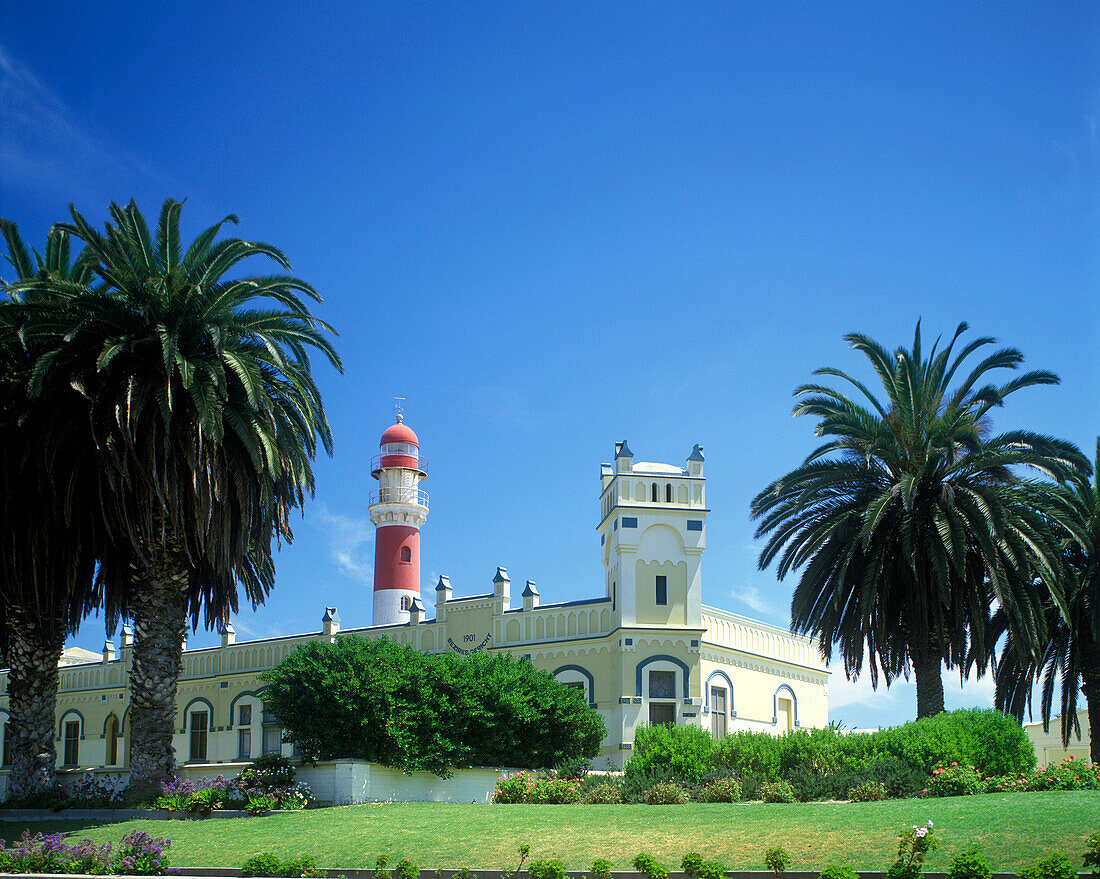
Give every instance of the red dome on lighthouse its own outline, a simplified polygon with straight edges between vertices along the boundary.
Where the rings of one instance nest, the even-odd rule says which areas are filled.
[[[380,441],[380,446],[392,443],[406,443],[419,447],[419,442],[417,436],[413,430],[403,423],[400,413],[397,418],[397,422],[386,430],[383,434]]]

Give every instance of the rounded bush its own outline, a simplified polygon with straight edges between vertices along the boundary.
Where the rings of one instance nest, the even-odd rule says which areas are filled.
[[[793,789],[787,781],[781,780],[774,782],[766,782],[760,785],[758,793],[765,803],[790,803],[795,801],[796,797]]]
[[[688,796],[682,787],[674,782],[659,782],[646,790],[643,796],[644,802],[649,805],[683,804],[688,802]]]
[[[853,802],[871,802],[887,799],[887,790],[884,782],[874,781],[866,781],[851,788],[848,792],[848,799]]]
[[[972,846],[966,850],[957,854],[952,860],[948,872],[948,879],[990,879],[992,872],[989,864],[976,846]]]
[[[601,780],[592,784],[582,791],[580,802],[587,804],[619,804],[623,802],[622,792],[619,784],[606,780]]]
[[[972,795],[982,792],[985,788],[981,775],[973,766],[963,765],[954,762],[949,766],[939,766],[933,772],[928,784],[928,796],[939,797]]]
[[[737,778],[730,777],[724,777],[715,779],[705,784],[700,792],[699,798],[702,802],[721,803],[731,803],[740,801],[742,793],[741,785]]]

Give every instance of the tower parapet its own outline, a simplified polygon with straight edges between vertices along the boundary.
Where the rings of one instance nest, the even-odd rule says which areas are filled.
[[[428,516],[428,494],[418,487],[426,475],[427,461],[419,455],[419,441],[414,431],[404,424],[400,411],[395,423],[382,434],[380,452],[372,461],[372,475],[379,483],[378,488],[370,493],[368,510],[372,524],[376,526],[373,625],[391,625],[409,622],[413,603],[420,600],[420,528]]]

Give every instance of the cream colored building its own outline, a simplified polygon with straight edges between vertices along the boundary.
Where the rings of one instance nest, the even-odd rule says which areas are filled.
[[[258,674],[278,663],[302,642],[346,636],[387,637],[425,652],[489,650],[524,655],[563,682],[582,690],[590,705],[601,713],[608,730],[601,753],[618,767],[629,757],[636,728],[643,723],[696,724],[719,736],[734,730],[759,730],[782,734],[798,728],[827,725],[827,670],[814,644],[778,628],[705,605],[702,560],[706,545],[706,495],[703,452],[697,445],[683,466],[634,461],[626,442],[617,443],[614,462],[601,465],[599,534],[604,575],[603,589],[591,599],[543,604],[537,586],[529,579],[516,597],[506,569],[499,566],[491,580],[458,596],[446,575],[435,584],[435,616],[428,617],[421,599],[412,600],[407,621],[397,625],[343,629],[335,607],[325,609],[319,632],[237,643],[231,626],[223,632],[220,646],[185,651],[179,687],[175,744],[178,761],[191,773],[232,774],[235,765],[268,751],[293,754],[293,745],[283,743],[277,719],[263,714]],[[108,641],[102,655],[70,651],[61,670],[56,733],[59,768],[66,771],[124,772],[128,762],[128,673],[132,657],[132,632],[124,628],[119,651]],[[0,672],[0,716],[7,721],[7,671]],[[5,736],[4,765],[9,763]]]
[[[1090,731],[1087,708],[1078,709],[1077,715],[1080,731],[1080,738],[1076,737],[1072,731],[1068,747],[1063,746],[1061,730],[1061,717],[1051,718],[1047,731],[1041,721],[1023,724],[1025,731],[1034,748],[1039,766],[1052,762],[1061,762],[1066,756],[1090,761]]]

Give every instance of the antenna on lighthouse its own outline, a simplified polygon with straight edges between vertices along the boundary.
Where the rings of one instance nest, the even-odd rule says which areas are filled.
[[[394,396],[394,409],[396,416],[396,422],[403,422],[403,411],[406,398],[401,396]]]

